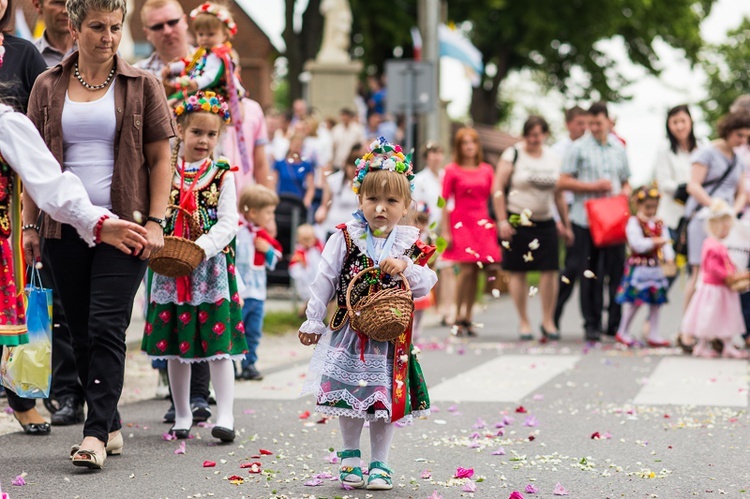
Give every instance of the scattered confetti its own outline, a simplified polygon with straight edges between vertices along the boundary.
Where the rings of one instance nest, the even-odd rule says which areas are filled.
[[[260,449],[259,451],[261,455],[273,455],[273,452],[269,450],[264,449]]]
[[[561,276],[561,281],[565,284],[570,284],[570,279],[564,275]]]
[[[506,250],[510,250],[510,242],[508,241],[502,241],[501,244]]]
[[[462,222],[458,222],[452,227],[457,230],[463,227],[463,223]]]
[[[437,200],[437,207],[440,208],[444,208],[446,205],[446,199],[441,196],[439,196]]]
[[[233,476],[228,477],[229,482],[235,485],[239,485],[244,483],[244,479],[242,477],[235,475],[231,475]]]
[[[216,466],[216,462],[207,460],[205,461],[204,461],[202,466],[205,468],[211,467],[215,467]]]
[[[454,478],[471,478],[474,474],[474,469],[472,468],[468,468],[458,467],[454,476]]]
[[[141,224],[143,221],[143,215],[139,210],[138,212],[137,210],[133,212],[133,219],[137,224]]]
[[[525,407],[521,405],[522,406],[518,406],[515,410],[516,413],[526,413],[528,412]]]
[[[426,480],[431,478],[432,476],[432,474],[430,470],[426,470],[422,472],[420,478]]]
[[[362,387],[366,387],[368,384],[369,383],[365,380],[360,380],[358,383],[359,386]]]
[[[529,494],[534,494],[538,493],[539,489],[539,488],[532,484],[528,484],[525,488],[525,492]]]
[[[530,250],[529,252],[523,255],[523,258],[524,262],[532,262],[534,259],[532,254]]]
[[[476,492],[477,488],[476,483],[470,479],[469,478],[462,488],[462,491],[472,493]]]
[[[318,478],[314,478],[304,483],[304,486],[309,486],[313,487],[315,486],[319,486],[323,484],[323,480],[322,480]]]
[[[524,499],[524,498],[523,494],[518,491],[514,491],[510,494],[509,499]]]
[[[162,435],[162,439],[166,441],[170,441],[178,439],[177,438],[174,434],[168,433],[163,433]]]
[[[588,279],[596,279],[596,276],[594,272],[588,269],[584,271],[583,276]]]
[[[561,496],[568,495],[568,493],[566,489],[558,482],[554,488],[553,491],[553,495]]]
[[[27,475],[28,474],[24,472],[17,476],[11,481],[11,485],[16,486],[23,486],[27,485],[27,483],[25,479]]]
[[[305,411],[299,415],[299,419],[307,419],[310,417],[311,413],[309,411]]]
[[[539,288],[535,286],[530,286],[529,291],[529,297],[533,298],[534,297],[536,296],[539,290]]]
[[[502,446],[495,451],[492,452],[492,455],[499,455],[501,456],[506,454],[505,450]]]
[[[539,240],[537,239],[533,239],[528,245],[529,249],[531,250],[535,250],[539,249],[540,245]]]
[[[437,491],[435,491],[426,499],[443,499],[441,495],[439,495]]]
[[[184,442],[181,442],[177,449],[174,450],[174,454],[177,455],[185,454],[186,452],[186,442],[182,441]]]
[[[492,291],[492,295],[494,298],[498,298],[502,295],[501,294],[499,290],[499,289],[493,289]]]
[[[538,426],[538,421],[536,417],[532,415],[526,417],[524,424],[524,426],[529,427],[534,427]]]

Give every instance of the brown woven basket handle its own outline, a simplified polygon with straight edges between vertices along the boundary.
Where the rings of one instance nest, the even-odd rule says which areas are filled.
[[[346,292],[346,300],[347,310],[351,310],[351,294],[355,284],[358,279],[362,276],[373,271],[380,270],[378,267],[368,267],[363,270],[356,275],[350,282]],[[405,286],[405,291],[412,291],[409,284],[403,273],[399,273],[398,276],[400,276]]]
[[[202,229],[191,213],[184,208],[178,205],[171,204],[166,208],[182,211],[185,216],[184,218],[187,220],[189,232],[189,237],[185,238],[194,241],[203,234]]]

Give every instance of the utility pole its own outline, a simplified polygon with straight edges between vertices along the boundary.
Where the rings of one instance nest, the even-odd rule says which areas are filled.
[[[418,0],[418,27],[422,37],[422,60],[426,62],[432,62],[435,69],[434,74],[433,89],[438,103],[431,112],[424,114],[420,119],[420,123],[417,146],[421,146],[426,140],[440,141],[441,129],[440,125],[441,111],[439,96],[439,82],[440,78],[439,67],[439,55],[438,26],[441,16],[441,0]]]

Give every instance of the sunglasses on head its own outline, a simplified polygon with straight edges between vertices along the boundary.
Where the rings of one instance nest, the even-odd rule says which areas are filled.
[[[164,29],[165,25],[167,25],[170,27],[174,27],[180,22],[182,18],[179,18],[171,20],[160,23],[158,23],[148,27],[147,28],[152,31],[160,31]]]

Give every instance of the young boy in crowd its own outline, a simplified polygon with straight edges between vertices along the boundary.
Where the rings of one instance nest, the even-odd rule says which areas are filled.
[[[282,254],[282,245],[268,233],[267,229],[274,224],[276,207],[279,203],[279,198],[275,192],[261,185],[248,185],[241,190],[238,204],[240,213],[244,216],[244,221],[237,235],[236,269],[245,287],[239,291],[244,303],[242,312],[246,338],[249,350],[242,362],[242,371],[236,378],[248,380],[262,380],[263,376],[255,366],[257,359],[257,350],[262,332],[264,313],[264,305],[267,295],[267,280],[266,271],[274,269]]]
[[[300,317],[305,317],[307,303],[311,296],[310,286],[316,277],[323,249],[323,245],[317,238],[313,226],[309,224],[302,224],[297,229],[297,246],[289,265],[289,273],[293,280],[297,294],[304,303],[302,308],[299,313]]]

